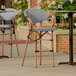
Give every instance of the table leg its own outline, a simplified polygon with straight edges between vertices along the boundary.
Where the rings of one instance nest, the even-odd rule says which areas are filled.
[[[69,20],[70,18],[69,23],[70,24],[69,28],[70,26],[69,31],[69,62],[60,62],[59,65],[61,64],[65,64],[74,65],[76,64],[76,62],[73,62],[73,13],[69,13]]]
[[[70,19],[69,17],[70,21],[70,22],[69,35],[69,62],[72,66],[73,62],[73,13],[70,13],[69,15]]]

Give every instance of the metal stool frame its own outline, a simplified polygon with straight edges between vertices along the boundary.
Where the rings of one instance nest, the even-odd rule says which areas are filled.
[[[52,52],[52,65],[54,68],[54,48],[53,44],[54,46],[53,42],[53,31],[51,29],[52,34],[51,34],[47,31],[35,31],[33,27],[32,26],[36,24],[33,22],[32,21],[28,16],[27,18],[28,22],[29,32],[27,38],[25,49],[22,62],[22,66],[23,66],[26,52],[27,51],[28,43],[30,39],[33,40],[34,40],[35,44],[35,68],[37,68],[37,53],[40,52],[40,64],[41,66],[42,58],[42,52]],[[42,48],[42,39],[43,41],[42,37],[46,34],[49,34],[52,38],[52,39],[46,41],[51,41],[52,45],[52,50],[46,51],[48,50],[43,51]],[[37,50],[37,43],[38,39],[40,42],[40,50]],[[34,36],[35,39],[31,39],[30,35],[33,33],[35,33]],[[54,24],[54,19],[53,21],[52,17],[50,17],[53,23],[52,26],[53,29],[55,22]],[[42,22],[40,22],[40,26],[42,27]],[[38,36],[40,37],[37,37]]]
[[[11,46],[11,57],[12,57],[12,35],[14,35],[15,41],[16,42],[17,53],[19,57],[19,49],[18,49],[18,44],[17,45],[16,34],[15,34],[15,21],[16,21],[17,15],[14,18],[11,18],[11,19],[6,19],[6,18],[3,18],[3,15],[1,16],[2,17],[2,24],[0,24],[0,26],[5,26],[5,27],[0,27],[0,30],[2,32],[2,34],[0,34],[0,35],[2,35],[2,56],[4,56],[4,37],[5,35],[10,35],[10,43],[7,44]],[[9,26],[9,27],[6,27],[6,25],[8,25],[8,24],[5,24],[5,21],[9,20],[8,21],[11,21],[13,23],[9,25],[13,25],[11,27]],[[14,11],[14,10],[16,11],[15,9],[12,8],[7,8],[7,11],[10,11],[10,9]],[[10,33],[5,33],[6,30],[9,30]],[[7,14],[6,14],[7,15]],[[8,16],[7,16],[8,17]],[[11,17],[12,17],[12,16]],[[10,27],[10,28],[9,28]]]

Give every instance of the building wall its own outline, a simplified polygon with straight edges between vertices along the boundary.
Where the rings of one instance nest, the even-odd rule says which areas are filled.
[[[28,4],[29,8],[32,8],[39,7],[47,3],[49,3],[53,0],[44,0],[43,2],[39,3],[37,3],[37,0],[28,0]]]
[[[61,34],[63,35],[56,35],[56,51],[59,52],[68,52],[69,50],[69,35],[65,34],[66,35]]]
[[[69,52],[69,35],[67,34],[63,35],[57,35],[56,38],[56,42],[57,40],[56,45],[56,52]],[[73,37],[74,37],[73,42],[73,49],[75,53],[76,51],[76,34],[74,34]]]
[[[28,8],[33,8],[37,7],[37,0],[28,0]]]
[[[45,0],[41,3],[41,7],[42,6],[47,3],[47,4],[52,2],[54,0]]]
[[[57,34],[55,34],[56,38],[55,36],[56,42],[55,41],[56,48],[56,52],[69,52],[69,30],[62,30],[64,31],[60,30],[57,32],[58,31],[54,32]],[[74,30],[73,33],[73,51],[76,52],[76,30]]]
[[[55,30],[54,33],[54,52],[69,52],[69,30]],[[74,30],[73,33],[74,33],[73,36],[73,51],[76,52],[76,30]],[[52,50],[51,46],[52,46],[50,41],[43,41],[42,44],[43,46],[50,50],[51,48]],[[45,35],[44,36],[43,38],[49,39],[47,38],[51,39],[51,37],[47,34]]]

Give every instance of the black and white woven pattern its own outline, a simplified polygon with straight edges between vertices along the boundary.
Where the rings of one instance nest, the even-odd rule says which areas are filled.
[[[33,21],[31,22],[41,22],[47,20],[50,16],[48,13],[43,10],[36,8],[29,8],[25,10],[24,13],[25,16],[28,17]]]

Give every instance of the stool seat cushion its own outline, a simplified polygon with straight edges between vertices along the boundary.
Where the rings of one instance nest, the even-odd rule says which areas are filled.
[[[33,28],[34,31],[54,31],[54,28],[44,28],[41,27],[37,28]]]
[[[8,20],[6,21],[14,20],[15,17],[18,16],[18,11],[16,9],[10,8],[6,8],[6,10],[5,8],[6,12],[0,13],[0,18],[1,16],[2,20]]]
[[[8,24],[4,25],[2,24],[1,23],[0,28],[5,28],[9,29],[13,27],[13,25],[12,24]]]

